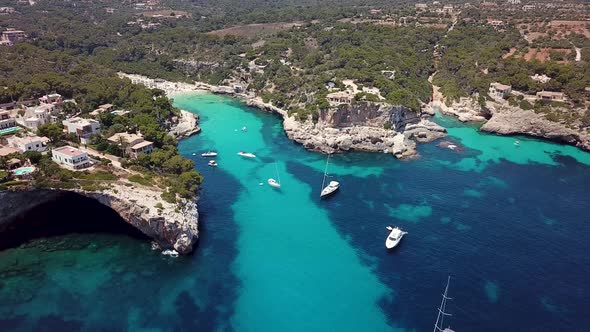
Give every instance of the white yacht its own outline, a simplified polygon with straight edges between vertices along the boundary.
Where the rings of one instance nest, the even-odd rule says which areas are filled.
[[[339,182],[335,181],[330,181],[330,183],[324,188],[323,189],[321,193],[321,197],[327,196],[333,193],[337,190],[339,189]]]
[[[280,178],[278,172],[278,168],[276,162],[275,163],[275,169],[276,175],[278,180],[272,179],[274,178],[269,178],[267,181],[269,185],[275,188],[281,188]]]
[[[339,189],[340,183],[337,181],[330,181],[328,185],[326,186],[325,187],[325,183],[327,175],[329,159],[330,156],[328,154],[324,176],[322,184],[322,190],[320,196],[320,198],[322,198],[329,195],[333,193]]]
[[[218,164],[215,160],[211,160],[208,162],[208,166],[215,167],[219,166],[218,165]]]
[[[385,244],[385,245],[387,249],[391,249],[397,246],[401,240],[404,235],[408,233],[404,231],[403,231],[398,227],[387,226],[386,228],[390,231],[390,233],[387,238]]]
[[[256,158],[256,155],[255,154],[241,151],[237,153],[239,155],[243,157],[250,158]]]
[[[164,255],[169,256],[175,258],[179,256],[179,254],[176,250],[172,250],[169,249],[162,251],[162,255]]]
[[[219,154],[217,152],[209,151],[208,152],[202,153],[201,156],[204,157],[215,157]]]

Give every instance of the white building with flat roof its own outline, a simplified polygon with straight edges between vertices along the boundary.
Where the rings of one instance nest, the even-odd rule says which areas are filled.
[[[29,136],[21,137],[15,136],[11,136],[6,138],[7,146],[10,147],[15,148],[22,152],[31,151],[43,151],[44,147],[41,138],[37,136]]]
[[[91,119],[85,119],[77,117],[67,119],[62,122],[68,133],[73,133],[77,135],[80,139],[81,143],[87,144],[89,140],[92,136],[100,133],[100,129],[101,127],[99,122],[95,120]]]
[[[88,157],[87,153],[76,148],[71,146],[63,146],[52,150],[52,160],[57,163],[61,166],[69,169],[76,170],[86,168],[92,166],[91,162]]]
[[[12,117],[10,116],[10,112],[8,111],[0,111],[0,129],[4,129],[9,128],[16,126],[16,120]]]

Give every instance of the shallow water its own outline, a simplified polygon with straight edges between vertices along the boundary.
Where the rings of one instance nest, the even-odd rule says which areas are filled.
[[[457,151],[438,147],[436,143],[419,145],[420,158],[403,162],[383,154],[353,153],[332,157],[328,173],[342,184],[340,191],[326,201],[319,198],[326,157],[303,149],[286,138],[276,117],[246,107],[236,100],[205,94],[176,97],[176,106],[201,114],[203,133],[180,143],[180,153],[194,160],[206,179],[200,204],[202,237],[195,255],[173,259],[150,250],[149,243],[115,235],[73,235],[34,242],[20,248],[0,252],[0,330],[78,329],[93,330],[171,331],[175,330],[234,331],[362,331],[431,330],[447,275],[452,276],[448,309],[453,315],[448,321],[456,331],[589,331],[590,319],[587,314],[590,270],[587,211],[590,155],[573,148],[521,137],[514,138],[480,134],[477,129],[440,116],[437,121],[449,128],[449,139],[461,148]],[[388,252],[384,247],[387,225],[397,225],[409,232],[398,248]],[[219,151],[218,168],[211,168],[199,154],[210,149]],[[275,165],[283,188],[276,190],[266,184],[268,177],[276,178]],[[236,153],[241,150],[256,153],[256,160],[241,159]]]

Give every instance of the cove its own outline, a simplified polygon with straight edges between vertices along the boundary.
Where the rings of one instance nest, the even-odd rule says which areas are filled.
[[[446,321],[457,331],[565,331],[590,330],[588,277],[590,273],[590,224],[587,217],[590,176],[587,152],[531,138],[499,137],[478,132],[477,127],[460,123],[451,118],[435,117],[450,130],[447,139],[462,147],[459,152],[437,146],[437,142],[419,145],[419,158],[401,161],[385,154],[353,152],[332,157],[328,173],[342,184],[339,192],[329,200],[318,200],[326,158],[286,139],[279,119],[229,98],[208,94],[176,96],[175,105],[201,115],[202,134],[180,142],[179,152],[193,160],[205,179],[199,204],[201,237],[194,254],[173,259],[151,250],[148,240],[109,234],[72,234],[30,241],[16,248],[0,251],[0,330],[17,331],[63,330],[100,331],[111,330],[138,331],[322,331],[338,329],[342,331],[431,331],[448,274],[452,276],[447,310],[454,315]],[[398,225],[409,233],[394,251],[385,251],[386,225]],[[210,167],[200,153],[214,148],[220,153],[217,168]],[[275,161],[283,188],[277,192],[265,183],[269,177],[276,178]],[[236,153],[243,150],[257,154],[257,160],[240,159]],[[38,213],[31,217],[42,220],[48,216]],[[98,220],[116,217],[96,214]],[[517,149],[512,142],[517,139],[522,143]]]
[[[241,288],[236,303],[232,324],[235,329],[241,331],[294,331],[336,329],[346,331],[377,331],[392,330],[378,305],[378,301],[389,294],[388,288],[379,282],[368,267],[361,263],[354,249],[338,233],[332,225],[326,212],[320,205],[318,188],[321,184],[321,177],[313,188],[300,182],[287,171],[285,165],[290,159],[288,154],[280,154],[268,148],[262,132],[262,123],[255,113],[245,112],[234,101],[210,95],[199,95],[175,100],[179,107],[194,110],[190,103],[198,103],[197,112],[206,119],[201,124],[207,140],[207,148],[218,152],[219,169],[213,171],[228,172],[239,181],[242,191],[237,200],[231,207],[236,225],[236,237],[238,254],[232,268],[241,282]],[[277,164],[282,186],[281,190],[276,190],[265,184],[268,177],[275,177],[274,163]],[[196,148],[190,142],[202,137],[195,137],[182,145],[180,152],[190,157]],[[240,151],[248,151],[256,154],[258,158],[254,160],[244,159],[236,154]],[[244,126],[248,129],[244,132],[239,129]],[[203,165],[199,158],[194,161]],[[215,173],[204,176],[215,177]],[[196,149],[198,156],[202,149]],[[217,102],[207,103],[208,99]]]

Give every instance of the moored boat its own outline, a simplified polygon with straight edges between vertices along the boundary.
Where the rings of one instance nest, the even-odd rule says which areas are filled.
[[[204,157],[215,157],[219,154],[217,152],[209,151],[208,152],[202,153],[201,156]]]
[[[404,231],[403,231],[398,227],[387,226],[386,229],[390,230],[390,234],[388,236],[386,240],[385,245],[387,249],[391,249],[397,246],[401,240],[404,235],[408,233]]]
[[[326,166],[324,174],[324,176],[322,184],[322,190],[320,196],[320,198],[330,195],[337,191],[339,189],[340,183],[337,181],[330,181],[328,185],[326,187],[325,184],[328,170],[329,158],[329,154],[326,162]]]
[[[239,155],[243,157],[250,158],[256,158],[256,155],[255,154],[241,151],[237,153]]]
[[[278,168],[276,162],[275,163],[275,168],[276,174],[278,181],[272,178],[269,178],[267,181],[269,185],[275,188],[281,188],[280,177],[279,178]]]
[[[218,165],[218,164],[215,160],[211,160],[208,162],[208,166],[215,167],[219,166]]]

